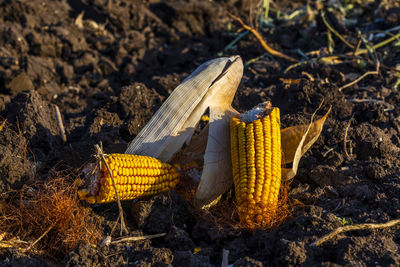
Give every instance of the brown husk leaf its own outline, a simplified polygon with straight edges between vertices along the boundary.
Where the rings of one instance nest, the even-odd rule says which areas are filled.
[[[301,125],[289,127],[281,130],[282,158],[282,165],[293,163],[291,168],[282,168],[282,180],[290,180],[296,175],[299,163],[301,158],[315,142],[318,138],[323,128],[325,121],[331,110],[330,108],[327,113],[320,119],[313,122],[313,118],[318,110],[317,109],[312,116],[311,121],[309,125]]]

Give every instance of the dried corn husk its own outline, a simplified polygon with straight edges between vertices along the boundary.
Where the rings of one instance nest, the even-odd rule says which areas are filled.
[[[199,67],[176,88],[138,135],[131,143],[125,153],[151,156],[167,162],[182,146],[186,140],[190,139],[201,117],[208,107],[210,112],[209,131],[206,151],[205,151],[203,171],[199,187],[196,194],[199,204],[203,205],[213,201],[229,188],[232,183],[232,179],[229,144],[229,122],[231,117],[237,113],[231,106],[232,101],[243,74],[243,64],[239,55],[228,58],[220,58],[208,61]]]

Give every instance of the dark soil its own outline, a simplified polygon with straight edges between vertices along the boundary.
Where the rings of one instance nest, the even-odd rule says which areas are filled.
[[[63,258],[51,258],[21,253],[14,249],[2,250],[1,266],[40,266],[58,264],[70,266],[168,266],[220,266],[222,259],[222,249],[229,250],[229,263],[235,266],[400,266],[400,226],[377,230],[355,231],[343,234],[317,247],[310,245],[318,238],[346,223],[381,223],[400,217],[400,92],[396,83],[400,76],[400,47],[398,41],[377,49],[376,54],[381,63],[379,75],[371,75],[341,92],[337,89],[368,71],[376,69],[371,55],[349,58],[339,65],[316,63],[308,64],[283,72],[292,63],[267,55],[253,35],[247,35],[229,49],[224,49],[235,37],[240,26],[229,17],[228,10],[248,20],[249,14],[256,10],[256,1],[206,1],[184,0],[165,1],[75,0],[41,1],[7,0],[0,2],[0,124],[6,120],[0,134],[0,193],[20,188],[27,183],[47,179],[53,171],[79,168],[92,158],[94,144],[102,143],[106,152],[122,152],[174,88],[193,70],[208,59],[239,54],[247,64],[242,81],[234,100],[234,108],[243,112],[267,99],[280,108],[283,127],[307,122],[323,100],[322,113],[333,107],[319,139],[301,161],[299,172],[290,186],[289,196],[303,203],[285,223],[273,230],[250,233],[232,226],[223,225],[199,215],[185,200],[174,191],[131,203],[123,203],[132,235],[167,233],[165,237],[136,242],[128,242],[107,246],[82,244]],[[293,57],[304,60],[300,54],[315,50],[326,51],[328,45],[327,30],[318,12],[318,4],[310,4],[315,16],[309,19],[278,20],[275,12],[270,12],[276,23],[273,28],[259,25],[259,30],[271,46]],[[347,24],[334,3],[325,15],[334,27],[356,45],[357,29],[367,36],[400,25],[398,1],[371,1],[360,7],[355,0],[353,10],[346,14]],[[117,217],[117,204],[93,206],[94,211],[105,219],[105,237],[110,231],[110,226]],[[272,6],[286,14],[305,7],[305,1],[285,1]],[[60,108],[68,140],[63,143],[55,114],[55,104]],[[350,50],[334,34],[335,53],[343,54]],[[387,37],[372,39],[372,43],[383,41]],[[260,56],[253,64],[248,61]],[[83,20],[77,19],[83,11]]]

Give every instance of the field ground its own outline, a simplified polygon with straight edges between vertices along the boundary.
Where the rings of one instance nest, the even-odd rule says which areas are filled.
[[[176,0],[170,1],[70,0],[48,1],[6,1],[0,2],[0,126],[0,192],[4,193],[79,168],[92,159],[94,145],[102,142],[106,152],[122,152],[175,87],[202,62],[220,56],[240,55],[245,63],[244,75],[233,103],[234,108],[242,112],[268,99],[280,109],[283,127],[307,122],[323,100],[322,114],[333,106],[320,138],[302,160],[298,174],[290,185],[289,197],[302,203],[286,221],[276,229],[251,233],[201,216],[178,194],[174,191],[136,202],[123,203],[131,235],[166,233],[165,237],[148,240],[96,246],[82,243],[72,251],[59,254],[24,252],[15,247],[2,249],[1,266],[36,266],[59,264],[70,266],[166,265],[183,266],[221,266],[223,248],[229,251],[228,263],[238,266],[316,266],[400,266],[400,227],[396,226],[373,230],[360,230],[344,233],[318,246],[311,245],[315,240],[341,226],[365,223],[381,223],[400,218],[400,41],[399,36],[400,6],[398,1],[308,1],[284,1],[279,4],[271,3],[269,17],[261,17],[256,1],[214,1]],[[253,34],[238,31],[243,27],[229,15],[228,11],[254,26],[271,47],[305,63],[285,71],[293,62],[267,54]],[[117,204],[92,207],[97,218],[101,219],[105,235],[110,232],[110,226],[117,217]],[[54,105],[58,105],[64,121],[67,142],[63,142],[54,113]],[[376,70],[379,61],[378,73],[361,77],[364,73]],[[340,88],[360,77],[360,81],[345,88]],[[381,43],[393,36],[398,37],[391,42]],[[39,238],[27,236],[26,241]],[[35,248],[40,248],[44,237]]]

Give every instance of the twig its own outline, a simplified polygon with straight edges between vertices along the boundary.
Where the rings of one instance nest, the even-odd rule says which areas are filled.
[[[335,44],[332,37],[332,32],[328,30],[327,32],[328,44],[328,52],[329,54],[333,54]]]
[[[98,154],[101,158],[103,162],[104,163],[112,181],[116,196],[119,210],[119,214],[118,218],[115,223],[112,229],[112,233],[113,233],[119,220],[121,220],[120,221],[121,228],[120,233],[122,236],[123,232],[128,233],[130,232],[127,230],[125,221],[124,217],[124,213],[120,200],[117,188],[111,171],[107,163],[102,150],[99,145],[96,145],[97,152]]]
[[[116,240],[111,242],[111,244],[122,243],[120,242],[134,241],[138,241],[150,239],[160,237],[166,236],[166,233],[162,233],[160,234],[148,235],[132,237],[127,237]]]
[[[400,30],[400,25],[398,26],[396,26],[385,31],[384,32],[384,33],[388,33],[392,31],[395,31]]]
[[[229,266],[229,250],[223,249],[222,254],[222,258],[221,267],[225,267]]]
[[[310,74],[304,71],[301,73],[301,74],[308,77],[308,79],[312,82],[315,80],[313,76]]]
[[[348,131],[350,127],[354,115],[353,115],[348,122],[347,126],[345,130],[344,141],[344,150],[346,155],[349,160],[350,158],[350,156],[347,151],[347,144],[348,140],[347,142]]]
[[[55,226],[55,224],[51,224],[53,225],[50,225],[44,233],[37,239],[31,244],[30,243],[29,247],[23,250],[25,252],[30,251],[28,250],[32,249],[32,247],[40,241],[44,236],[48,234],[51,229]]]
[[[338,91],[342,91],[344,89],[353,85],[357,83],[367,76],[370,75],[378,75],[379,73],[380,64],[378,60],[376,67],[376,70],[374,71],[369,71],[365,73],[361,76],[355,80],[339,88]]]
[[[377,49],[388,44],[393,41],[399,38],[400,38],[400,33],[399,33],[387,39],[373,46],[372,45],[372,49],[376,50]],[[362,50],[358,50],[354,55],[359,55],[363,54],[368,53],[368,49],[360,49]],[[346,54],[348,55],[352,55],[353,53],[354,52],[350,52]]]
[[[370,55],[374,57],[376,61],[377,56],[376,53],[376,51],[367,39],[360,33],[359,36],[363,44],[366,48],[366,49]]]
[[[359,38],[355,47],[354,48],[352,55],[353,56],[355,56],[357,52],[358,52],[362,42],[362,40],[363,39]],[[358,34],[361,35],[361,33]]]
[[[339,58],[341,57],[334,55],[336,56],[324,56],[319,58],[318,61],[319,61],[325,64],[340,64],[344,62]]]
[[[325,157],[332,151],[337,147],[333,147],[331,148],[330,148],[321,155],[324,157]]]
[[[364,99],[350,98],[345,100],[349,102],[360,103],[376,103],[381,104],[387,107],[387,108],[384,109],[385,112],[394,110],[395,109],[394,105],[388,103],[382,100],[374,99]]]
[[[350,57],[346,54],[340,54],[338,55],[334,55],[320,56],[306,60],[295,63],[287,67],[284,71],[284,73],[286,73],[291,70],[298,67],[311,64],[318,63],[330,65],[343,64],[349,62],[354,57]],[[348,61],[345,60],[347,59]]]
[[[353,225],[349,225],[341,227],[338,228],[326,235],[325,235],[317,240],[310,245],[315,246],[319,246],[323,243],[331,239],[341,233],[357,230],[367,230],[386,228],[394,226],[400,223],[400,219],[394,219],[396,220],[392,220],[385,223],[377,223],[379,224],[371,223]]]
[[[329,30],[334,34],[344,43],[352,49],[354,49],[354,46],[351,44],[340,34],[328,23],[325,17],[325,13],[323,9],[321,12],[321,16],[324,23]]]
[[[292,69],[296,68],[300,66],[309,64],[315,62],[315,60],[314,59],[310,59],[310,60],[303,61],[295,63],[287,67],[284,71],[284,73],[286,73]]]
[[[57,105],[54,105],[55,113],[56,118],[58,126],[59,126],[61,137],[64,144],[67,140],[65,130],[63,123],[63,122],[59,108]]]
[[[268,15],[269,11],[270,1],[268,0],[264,0],[263,3],[262,7],[262,11],[263,15],[262,15],[265,20],[269,19],[268,18]]]
[[[388,104],[388,103],[384,102],[386,101],[375,99],[370,99],[360,98],[362,99],[354,98],[349,98],[345,100],[347,101],[357,103],[363,103],[368,102],[373,103]]]
[[[267,56],[271,57],[270,56],[268,53],[265,53],[257,57],[247,60],[245,64],[245,67],[248,67],[249,65],[254,63]]]
[[[292,62],[297,62],[299,61],[278,51],[269,46],[258,32],[257,30],[245,24],[242,19],[230,13],[228,13],[233,19],[240,23],[242,27],[249,31],[255,36],[266,51],[272,55]]]
[[[28,244],[28,242],[21,240],[15,239],[13,239],[8,241],[2,240],[0,242],[0,248],[21,248],[16,246],[18,245],[24,245]]]

